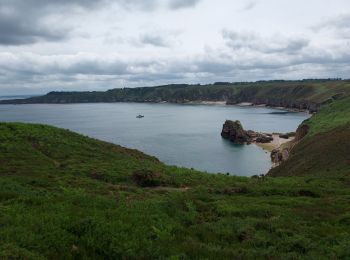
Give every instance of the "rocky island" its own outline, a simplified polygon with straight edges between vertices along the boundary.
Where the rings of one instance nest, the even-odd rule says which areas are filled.
[[[245,131],[242,126],[241,122],[237,120],[237,121],[226,120],[226,122],[224,123],[221,135],[223,138],[228,139],[234,143],[239,144],[249,144],[254,142],[259,143],[269,143],[273,141],[273,139],[272,134],[256,132],[252,130]]]

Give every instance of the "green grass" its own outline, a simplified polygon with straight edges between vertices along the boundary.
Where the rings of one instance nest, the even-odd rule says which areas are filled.
[[[309,126],[308,133],[301,142],[296,145],[292,150],[289,159],[278,167],[271,170],[269,174],[275,176],[300,176],[304,175],[323,176],[339,176],[350,175],[350,97],[337,101],[322,107],[320,111],[302,124]]]
[[[79,135],[69,131],[48,126],[13,123],[0,123],[0,258],[41,259],[148,259],[152,258],[193,259],[257,259],[267,258],[288,259],[302,258],[309,259],[350,258],[350,175],[324,176],[247,178],[203,173],[187,169],[166,166],[154,158],[139,152]],[[132,180],[133,172],[142,170],[158,173],[161,188],[141,188]]]
[[[350,97],[346,98],[330,104],[321,108],[321,110],[315,115],[305,122],[310,128],[309,136],[314,135],[318,133],[327,132],[338,127],[350,125]]]

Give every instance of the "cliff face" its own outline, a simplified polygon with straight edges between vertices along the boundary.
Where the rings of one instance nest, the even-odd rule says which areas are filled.
[[[238,97],[232,99],[227,102],[227,104],[231,105],[240,103],[245,102],[253,103],[255,105],[260,105],[264,104],[268,106],[275,107],[282,107],[301,110],[307,110],[313,113],[318,111],[321,105],[313,102],[302,100],[290,100],[282,98],[280,98],[256,97],[246,98]]]
[[[308,110],[311,112],[316,112],[324,101],[318,100],[312,100],[311,97],[315,92],[315,87],[310,85],[281,86],[277,86],[257,87],[243,88],[237,93],[228,100],[226,104],[235,104],[245,102],[249,102],[258,105],[264,104],[268,106],[277,107],[283,107],[295,109]]]
[[[295,137],[295,140],[293,141],[298,142],[300,141],[308,134],[309,130],[309,126],[305,124],[301,124],[297,129]]]
[[[51,92],[44,96],[18,100],[10,100],[0,101],[0,104],[24,104],[47,103],[77,103],[120,102],[160,102],[183,103],[198,101],[224,101],[228,104],[235,104],[243,102],[249,102],[257,105],[264,104],[274,107],[282,107],[307,110],[314,112],[318,110],[322,104],[329,103],[342,97],[350,95],[350,82],[338,80],[340,81],[279,81],[277,82],[273,81],[249,83],[229,83],[221,85],[186,85],[186,84],[151,87],[114,89],[103,92],[102,91],[86,92]]]

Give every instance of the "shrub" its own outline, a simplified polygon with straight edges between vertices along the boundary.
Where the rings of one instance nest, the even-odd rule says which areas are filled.
[[[138,186],[145,187],[152,187],[159,186],[161,183],[161,177],[162,177],[160,173],[151,171],[152,170],[137,170],[139,171],[135,171],[132,175],[133,180]]]

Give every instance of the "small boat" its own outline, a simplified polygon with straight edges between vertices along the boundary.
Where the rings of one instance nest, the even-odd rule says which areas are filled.
[[[143,115],[140,115],[136,116],[136,118],[144,118],[144,116]]]

